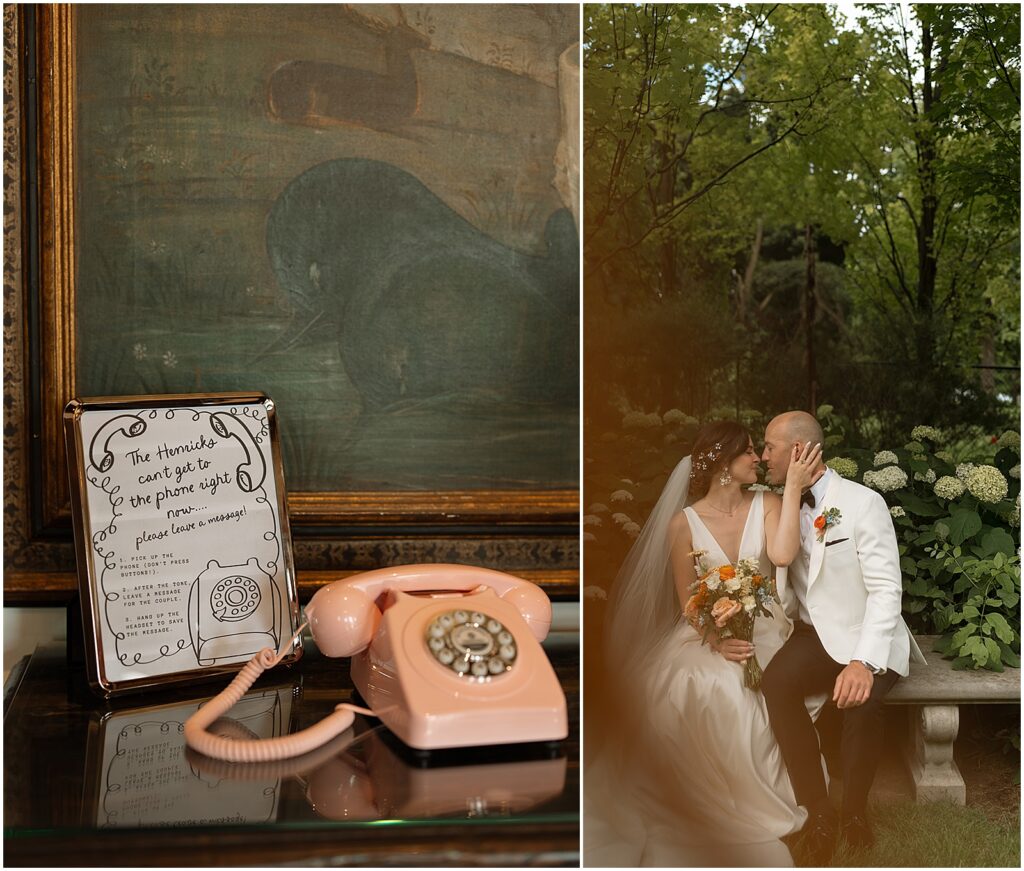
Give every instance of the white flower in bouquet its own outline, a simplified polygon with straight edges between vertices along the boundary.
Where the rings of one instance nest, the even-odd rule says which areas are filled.
[[[585,526],[598,526],[602,525],[602,519],[594,514],[589,514],[582,517],[582,524]]]
[[[913,475],[916,481],[921,481],[928,484],[933,484],[936,480],[936,474],[932,468],[923,473],[917,472]]]
[[[725,581],[724,584],[725,589],[729,592],[735,592],[740,589],[742,582],[738,577],[734,577]]]
[[[887,450],[882,450],[875,454],[873,463],[876,468],[882,466],[889,464],[898,464],[898,457],[894,452]]]
[[[956,477],[948,476],[942,476],[935,482],[934,489],[935,494],[941,498],[950,500],[959,498],[963,493],[965,489],[963,482]]]
[[[977,465],[968,473],[965,483],[968,490],[982,502],[995,503],[1005,498],[1008,492],[1008,484],[1005,478],[997,468],[989,465]]]
[[[641,527],[636,522],[629,522],[622,526],[623,531],[632,538],[637,538],[641,531]]]
[[[962,463],[957,466],[955,471],[956,477],[962,481],[966,481],[968,475],[974,467],[974,463]]]
[[[631,522],[632,519],[624,513],[618,512],[612,515],[612,519],[616,524],[621,525]]]
[[[892,517],[896,518],[901,517],[905,517],[906,513],[905,509],[901,506],[897,505],[890,508],[890,513]]]
[[[854,479],[857,475],[859,470],[856,461],[852,459],[844,457],[831,458],[826,465],[843,478],[850,479]]]
[[[751,492],[760,492],[771,491],[772,488],[768,485],[757,483],[752,484],[747,488]]]
[[[751,612],[756,608],[757,604],[755,597],[752,595],[747,595],[742,597],[740,601],[747,613]]]
[[[878,470],[870,470],[864,473],[863,484],[881,492],[890,492],[906,486],[908,482],[907,474],[897,466],[891,466]]]
[[[925,425],[921,425],[913,428],[911,432],[911,438],[916,441],[926,439],[930,441],[934,444],[941,443],[944,439],[942,432],[937,428]]]
[[[613,492],[610,497],[612,502],[626,502],[633,501],[633,496],[629,491],[622,489]]]
[[[704,580],[709,590],[717,591],[721,585],[721,580],[717,571],[714,571]]]

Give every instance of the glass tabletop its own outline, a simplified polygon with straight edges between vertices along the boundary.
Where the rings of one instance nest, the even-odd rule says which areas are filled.
[[[405,829],[419,837],[439,836],[470,851],[477,833],[510,837],[525,861],[536,861],[524,836],[531,832],[547,833],[536,845],[550,860],[553,850],[571,864],[579,839],[578,635],[553,635],[543,644],[568,700],[570,735],[565,741],[424,752],[408,748],[374,719],[358,716],[351,728],[320,749],[288,761],[271,763],[221,763],[198,755],[184,745],[183,722],[224,684],[217,681],[104,701],[90,694],[84,673],[67,665],[63,646],[39,647],[8,691],[5,703],[4,828],[8,862],[20,850],[41,857],[76,844],[110,849],[144,833],[183,845],[191,835],[247,836],[302,831],[332,833],[371,845],[384,828],[390,841],[400,843]],[[306,728],[326,716],[340,701],[354,701],[347,661],[324,658],[309,642],[304,656],[295,667],[267,672],[231,711],[230,733],[268,738]]]

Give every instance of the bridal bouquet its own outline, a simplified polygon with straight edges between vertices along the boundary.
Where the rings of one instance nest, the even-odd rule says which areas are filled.
[[[771,602],[778,600],[774,579],[764,577],[760,572],[759,560],[752,558],[740,560],[735,565],[729,564],[709,567],[706,562],[707,551],[700,550],[690,554],[694,558],[697,578],[691,588],[693,594],[687,602],[684,612],[686,618],[701,634],[705,642],[712,631],[717,632],[719,638],[736,638],[752,642],[754,622],[758,615],[772,617]],[[756,690],[760,685],[762,671],[755,657],[751,656],[744,665],[745,686]]]

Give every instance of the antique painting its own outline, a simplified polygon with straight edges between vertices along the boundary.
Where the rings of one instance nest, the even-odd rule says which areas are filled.
[[[76,185],[74,331],[76,388],[80,396],[262,389],[278,403],[288,488],[293,491],[541,491],[574,489],[578,478],[578,234],[573,212],[576,166],[568,166],[559,142],[577,133],[562,121],[560,55],[576,60],[576,6],[265,5],[97,6],[74,8]]]

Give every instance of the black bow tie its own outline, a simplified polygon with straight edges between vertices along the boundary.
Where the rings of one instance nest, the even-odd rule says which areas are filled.
[[[813,509],[816,505],[816,498],[810,490],[808,490],[802,493],[800,503],[801,501],[801,506],[806,504]]]

